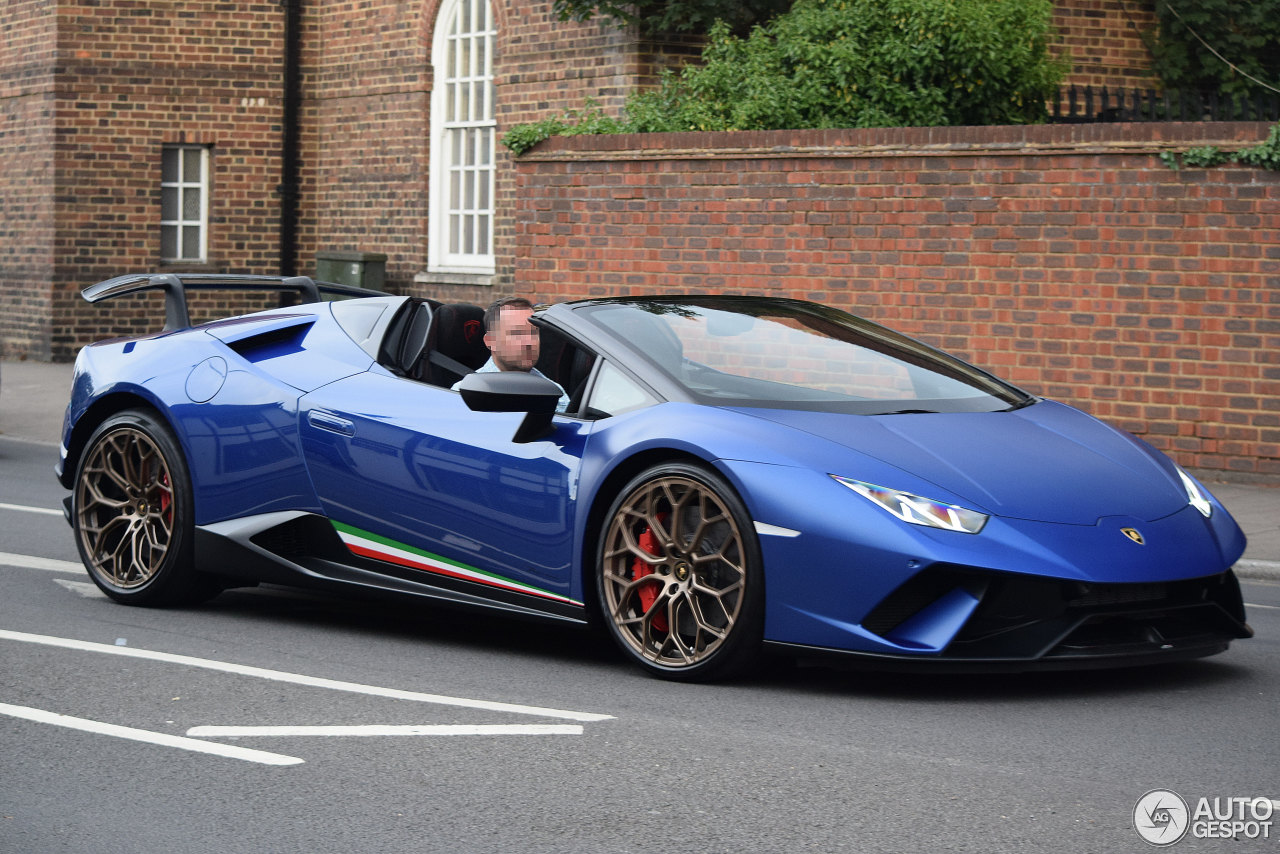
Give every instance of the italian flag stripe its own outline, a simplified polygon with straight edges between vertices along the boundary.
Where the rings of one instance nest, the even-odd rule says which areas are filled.
[[[574,605],[584,604],[570,598],[509,579],[354,527],[334,520],[330,520],[338,535],[353,554],[453,578],[461,579],[554,601]]]

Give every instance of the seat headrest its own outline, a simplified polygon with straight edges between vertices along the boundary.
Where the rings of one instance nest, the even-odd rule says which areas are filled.
[[[446,304],[437,310],[437,335],[434,343],[435,349],[466,365],[473,370],[479,368],[488,360],[490,353],[484,342],[484,310],[478,306],[466,304]]]
[[[426,354],[416,374],[417,378],[439,386],[450,386],[468,372],[478,369],[489,359],[489,351],[484,342],[484,309],[478,306],[458,303],[442,305],[435,310]]]

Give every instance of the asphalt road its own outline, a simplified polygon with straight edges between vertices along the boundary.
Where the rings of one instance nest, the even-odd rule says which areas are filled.
[[[50,469],[57,449],[0,438],[0,851],[18,854],[180,852],[682,852],[1145,851],[1132,823],[1135,803],[1150,789],[1170,789],[1185,797],[1279,799],[1280,585],[1250,580],[1244,586],[1255,637],[1212,659],[1143,670],[980,677],[871,674],[779,665],[749,681],[713,686],[663,683],[632,669],[598,637],[575,630],[269,589],[228,592],[199,609],[153,610],[120,607],[101,596],[80,569]],[[1280,851],[1279,804],[1270,840],[1183,839],[1174,851]]]

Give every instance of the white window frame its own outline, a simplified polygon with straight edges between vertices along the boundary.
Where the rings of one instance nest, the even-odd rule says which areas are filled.
[[[429,270],[433,272],[493,275],[497,269],[494,245],[496,122],[494,109],[493,60],[496,32],[489,0],[443,0],[436,22],[432,54],[434,78],[431,107],[429,232],[428,236]]]
[[[163,146],[161,185],[162,202],[161,219],[161,261],[173,263],[206,263],[208,254],[208,218],[210,187],[210,150],[206,145],[174,145]],[[177,180],[166,181],[163,170],[164,160],[172,152],[178,152]],[[197,229],[198,256],[184,255],[185,235],[189,229]],[[165,253],[165,231],[176,228],[175,254]],[[165,217],[163,198],[171,192],[177,197],[171,217]],[[188,176],[186,166],[191,155],[198,156],[198,176],[194,179]],[[199,193],[195,211],[188,211],[187,199],[192,192]]]

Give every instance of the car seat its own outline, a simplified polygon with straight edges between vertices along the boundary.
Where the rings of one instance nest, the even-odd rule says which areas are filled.
[[[418,364],[417,377],[431,384],[449,387],[464,376],[483,366],[489,358],[489,349],[484,343],[484,309],[475,305],[458,303],[442,305],[435,310],[427,340],[426,357]]]

